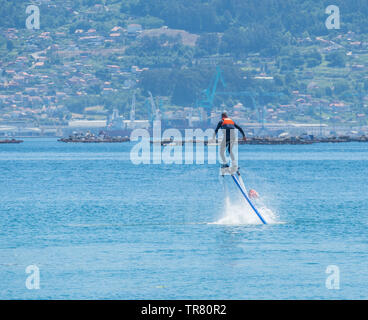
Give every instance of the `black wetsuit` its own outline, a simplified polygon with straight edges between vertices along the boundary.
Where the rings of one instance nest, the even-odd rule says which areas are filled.
[[[238,129],[241,133],[244,139],[245,135],[245,134],[242,128],[240,127],[233,121],[232,120],[233,124],[224,124],[224,120],[220,120],[215,130],[215,134],[217,135],[219,129],[221,129],[225,130],[224,135],[225,133],[226,145],[226,146],[229,152],[230,152],[231,133],[231,130]]]

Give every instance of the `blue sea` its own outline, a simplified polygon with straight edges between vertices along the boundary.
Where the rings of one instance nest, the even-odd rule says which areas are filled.
[[[219,176],[219,166],[212,164],[150,164],[133,165],[129,156],[133,143],[99,144],[65,144],[53,139],[27,139],[21,144],[0,144],[0,299],[368,299],[368,232],[368,143],[315,144],[311,145],[239,146],[239,163],[246,187],[255,189],[261,197],[255,203],[269,224],[263,225],[247,207],[231,178]],[[27,266],[36,266],[39,271],[39,289],[30,289],[26,284],[31,274],[26,272]]]

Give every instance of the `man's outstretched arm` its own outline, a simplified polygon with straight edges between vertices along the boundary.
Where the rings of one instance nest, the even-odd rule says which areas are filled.
[[[215,130],[214,134],[213,139],[215,139],[219,129],[220,129],[221,125],[222,125],[222,121],[219,121],[219,122]]]
[[[234,127],[240,131],[243,137],[244,138],[245,138],[245,134],[242,128],[236,124],[234,124]]]

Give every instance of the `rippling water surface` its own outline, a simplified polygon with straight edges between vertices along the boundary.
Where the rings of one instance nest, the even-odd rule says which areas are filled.
[[[246,185],[257,190],[261,197],[257,204],[270,224],[261,225],[255,216],[245,207],[232,181],[220,178],[217,165],[133,165],[128,158],[132,144],[64,144],[52,139],[28,139],[22,144],[0,145],[0,299],[89,299],[94,298],[117,299],[331,299],[368,298],[368,257],[367,253],[368,199],[368,143],[321,144],[301,146],[239,146],[239,162]],[[28,275],[25,270],[28,265],[36,265],[40,271],[40,290],[28,290],[24,284]],[[326,288],[326,268],[330,265],[337,266],[340,272],[339,291]]]

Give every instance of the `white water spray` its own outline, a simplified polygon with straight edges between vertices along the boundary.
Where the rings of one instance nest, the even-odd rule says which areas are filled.
[[[217,221],[213,224],[236,225],[262,224],[262,222],[250,206],[249,204],[244,201],[244,199],[238,199],[231,201],[230,197],[225,197],[224,215]],[[273,224],[278,223],[276,215],[259,200],[255,200],[254,203],[260,213],[268,224]]]

